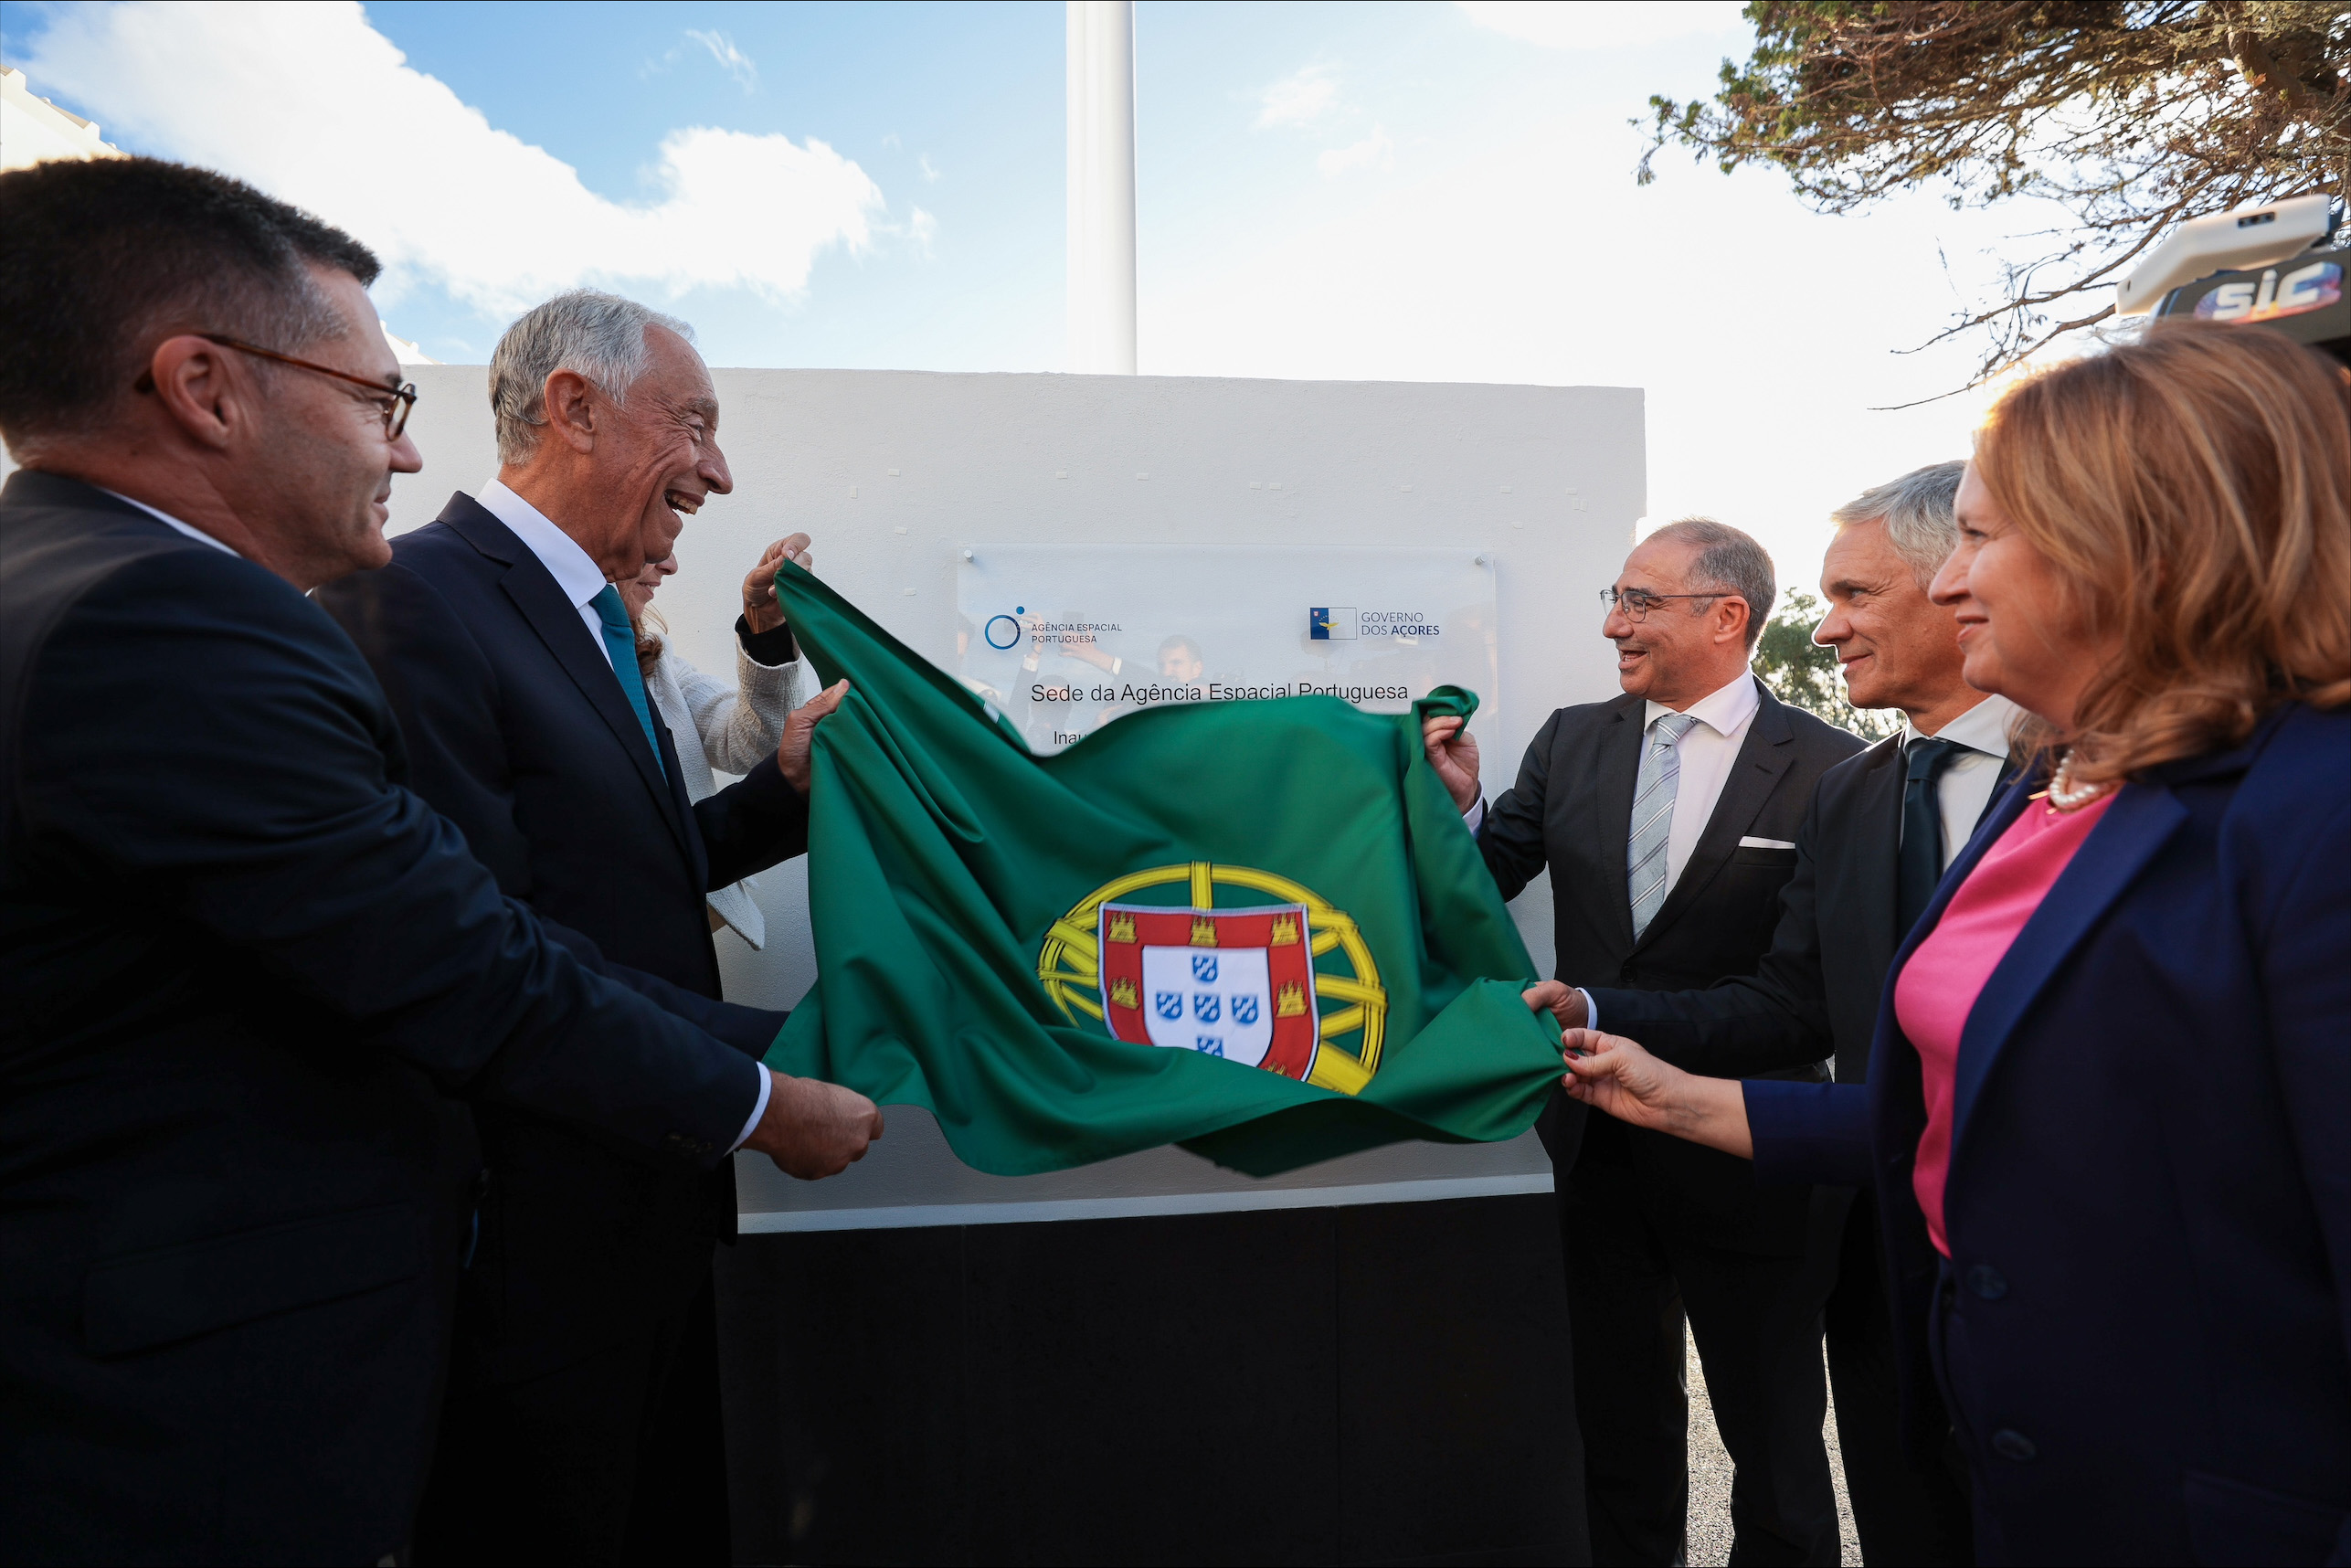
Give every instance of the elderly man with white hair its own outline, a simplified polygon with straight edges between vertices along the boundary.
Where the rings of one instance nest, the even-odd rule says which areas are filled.
[[[729,788],[693,800],[675,741],[648,695],[619,587],[670,556],[686,520],[734,484],[718,440],[719,401],[685,323],[615,296],[582,290],[554,298],[514,323],[496,348],[489,373],[501,470],[476,495],[454,494],[436,522],[394,541],[392,565],[335,584],[318,596],[366,654],[398,715],[417,790],[458,827],[505,891],[598,948],[609,969],[757,1059],[783,1015],[724,1003],[704,897],[806,848],[809,734],[846,689],[821,694],[787,720],[778,749]],[[450,1395],[417,1542],[418,1560],[716,1561],[729,1558],[711,1270],[713,1241],[734,1233],[731,1171],[681,1177],[542,1118],[499,1109],[475,1113],[482,1165],[474,1243],[461,1289]],[[795,658],[789,629],[737,626],[746,654],[771,667]],[[775,1093],[816,1096],[830,1086],[777,1077]]]

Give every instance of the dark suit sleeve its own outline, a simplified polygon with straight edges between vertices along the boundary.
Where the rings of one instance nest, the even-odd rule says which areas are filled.
[[[694,813],[704,842],[708,866],[708,888],[721,888],[806,851],[808,842],[808,799],[785,779],[777,758],[769,755],[739,781],[694,803]]]
[[[747,617],[738,616],[735,623],[735,631],[740,646],[756,662],[767,667],[777,667],[797,661],[800,655],[793,634],[788,623],[780,623],[768,632],[754,632],[749,629]]]
[[[309,1046],[322,1056],[380,1049],[429,1073],[450,1092],[509,1103],[708,1166],[738,1137],[760,1086],[737,1052],[578,965],[519,903],[505,897],[452,826],[388,777],[385,753],[398,738],[364,661],[318,609],[254,566],[204,549],[155,555],[121,568],[65,611],[27,676],[26,745],[16,789],[26,854],[52,858],[55,872],[141,902],[200,952],[218,952],[223,976],[261,987],[255,1006],[307,1009],[325,1022]]]
[[[1753,1143],[1755,1180],[1763,1184],[1869,1187],[1875,1179],[1869,1128],[1869,1087],[1863,1084],[1806,1083],[1780,1080],[1748,1080],[1741,1086]]]
[[[778,761],[771,754],[737,782],[694,804],[694,811],[705,851],[709,890],[724,887],[807,851],[808,800],[784,779]],[[757,662],[772,667],[795,661],[800,654],[788,624],[764,633],[751,633],[746,619],[738,615],[734,627],[739,645]]]
[[[763,1058],[789,1017],[789,1012],[753,1008],[707,998],[653,975],[610,961],[586,934],[540,915],[538,922],[549,937],[563,946],[586,969],[630,990],[756,1060]]]
[[[1590,991],[1603,1031],[1638,1041],[1649,1052],[1689,1071],[1713,1076],[1739,1077],[1812,1064],[1832,1054],[1833,1038],[1822,969],[1816,852],[1821,831],[1818,790],[1815,792],[1797,836],[1795,868],[1781,893],[1781,911],[1773,943],[1753,975],[1732,978],[1711,987],[1665,992],[1596,987]]]
[[[1537,734],[1525,754],[1517,783],[1488,808],[1477,835],[1479,848],[1505,901],[1514,898],[1547,865],[1548,854],[1544,841],[1544,816],[1550,760],[1562,715],[1556,711]]]

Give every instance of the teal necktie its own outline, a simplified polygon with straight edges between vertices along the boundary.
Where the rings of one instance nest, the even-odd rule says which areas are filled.
[[[646,737],[658,768],[665,774],[638,662],[635,633],[616,588],[609,582],[590,601],[601,622],[602,633],[615,673]]]

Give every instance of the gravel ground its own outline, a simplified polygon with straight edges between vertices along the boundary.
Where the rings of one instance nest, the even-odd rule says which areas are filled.
[[[1688,1380],[1690,1392],[1689,1562],[1692,1566],[1727,1563],[1733,1536],[1728,1510],[1733,1468],[1719,1437],[1693,1340],[1688,1358]],[[1839,1517],[1842,1563],[1860,1563],[1832,1413],[1824,1428]]]

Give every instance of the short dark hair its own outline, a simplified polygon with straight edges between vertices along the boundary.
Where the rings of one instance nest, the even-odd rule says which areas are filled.
[[[221,174],[154,158],[48,162],[0,175],[0,434],[13,446],[26,438],[65,433],[99,417],[114,397],[126,394],[156,342],[182,332],[217,332],[289,353],[342,330],[339,320],[312,283],[306,263],[344,271],[368,285],[381,270],[372,251],[339,229]]]
[[[1199,646],[1191,637],[1181,634],[1169,636],[1160,646],[1159,656],[1163,660],[1168,654],[1181,650],[1194,662],[1201,662],[1202,654]]]

